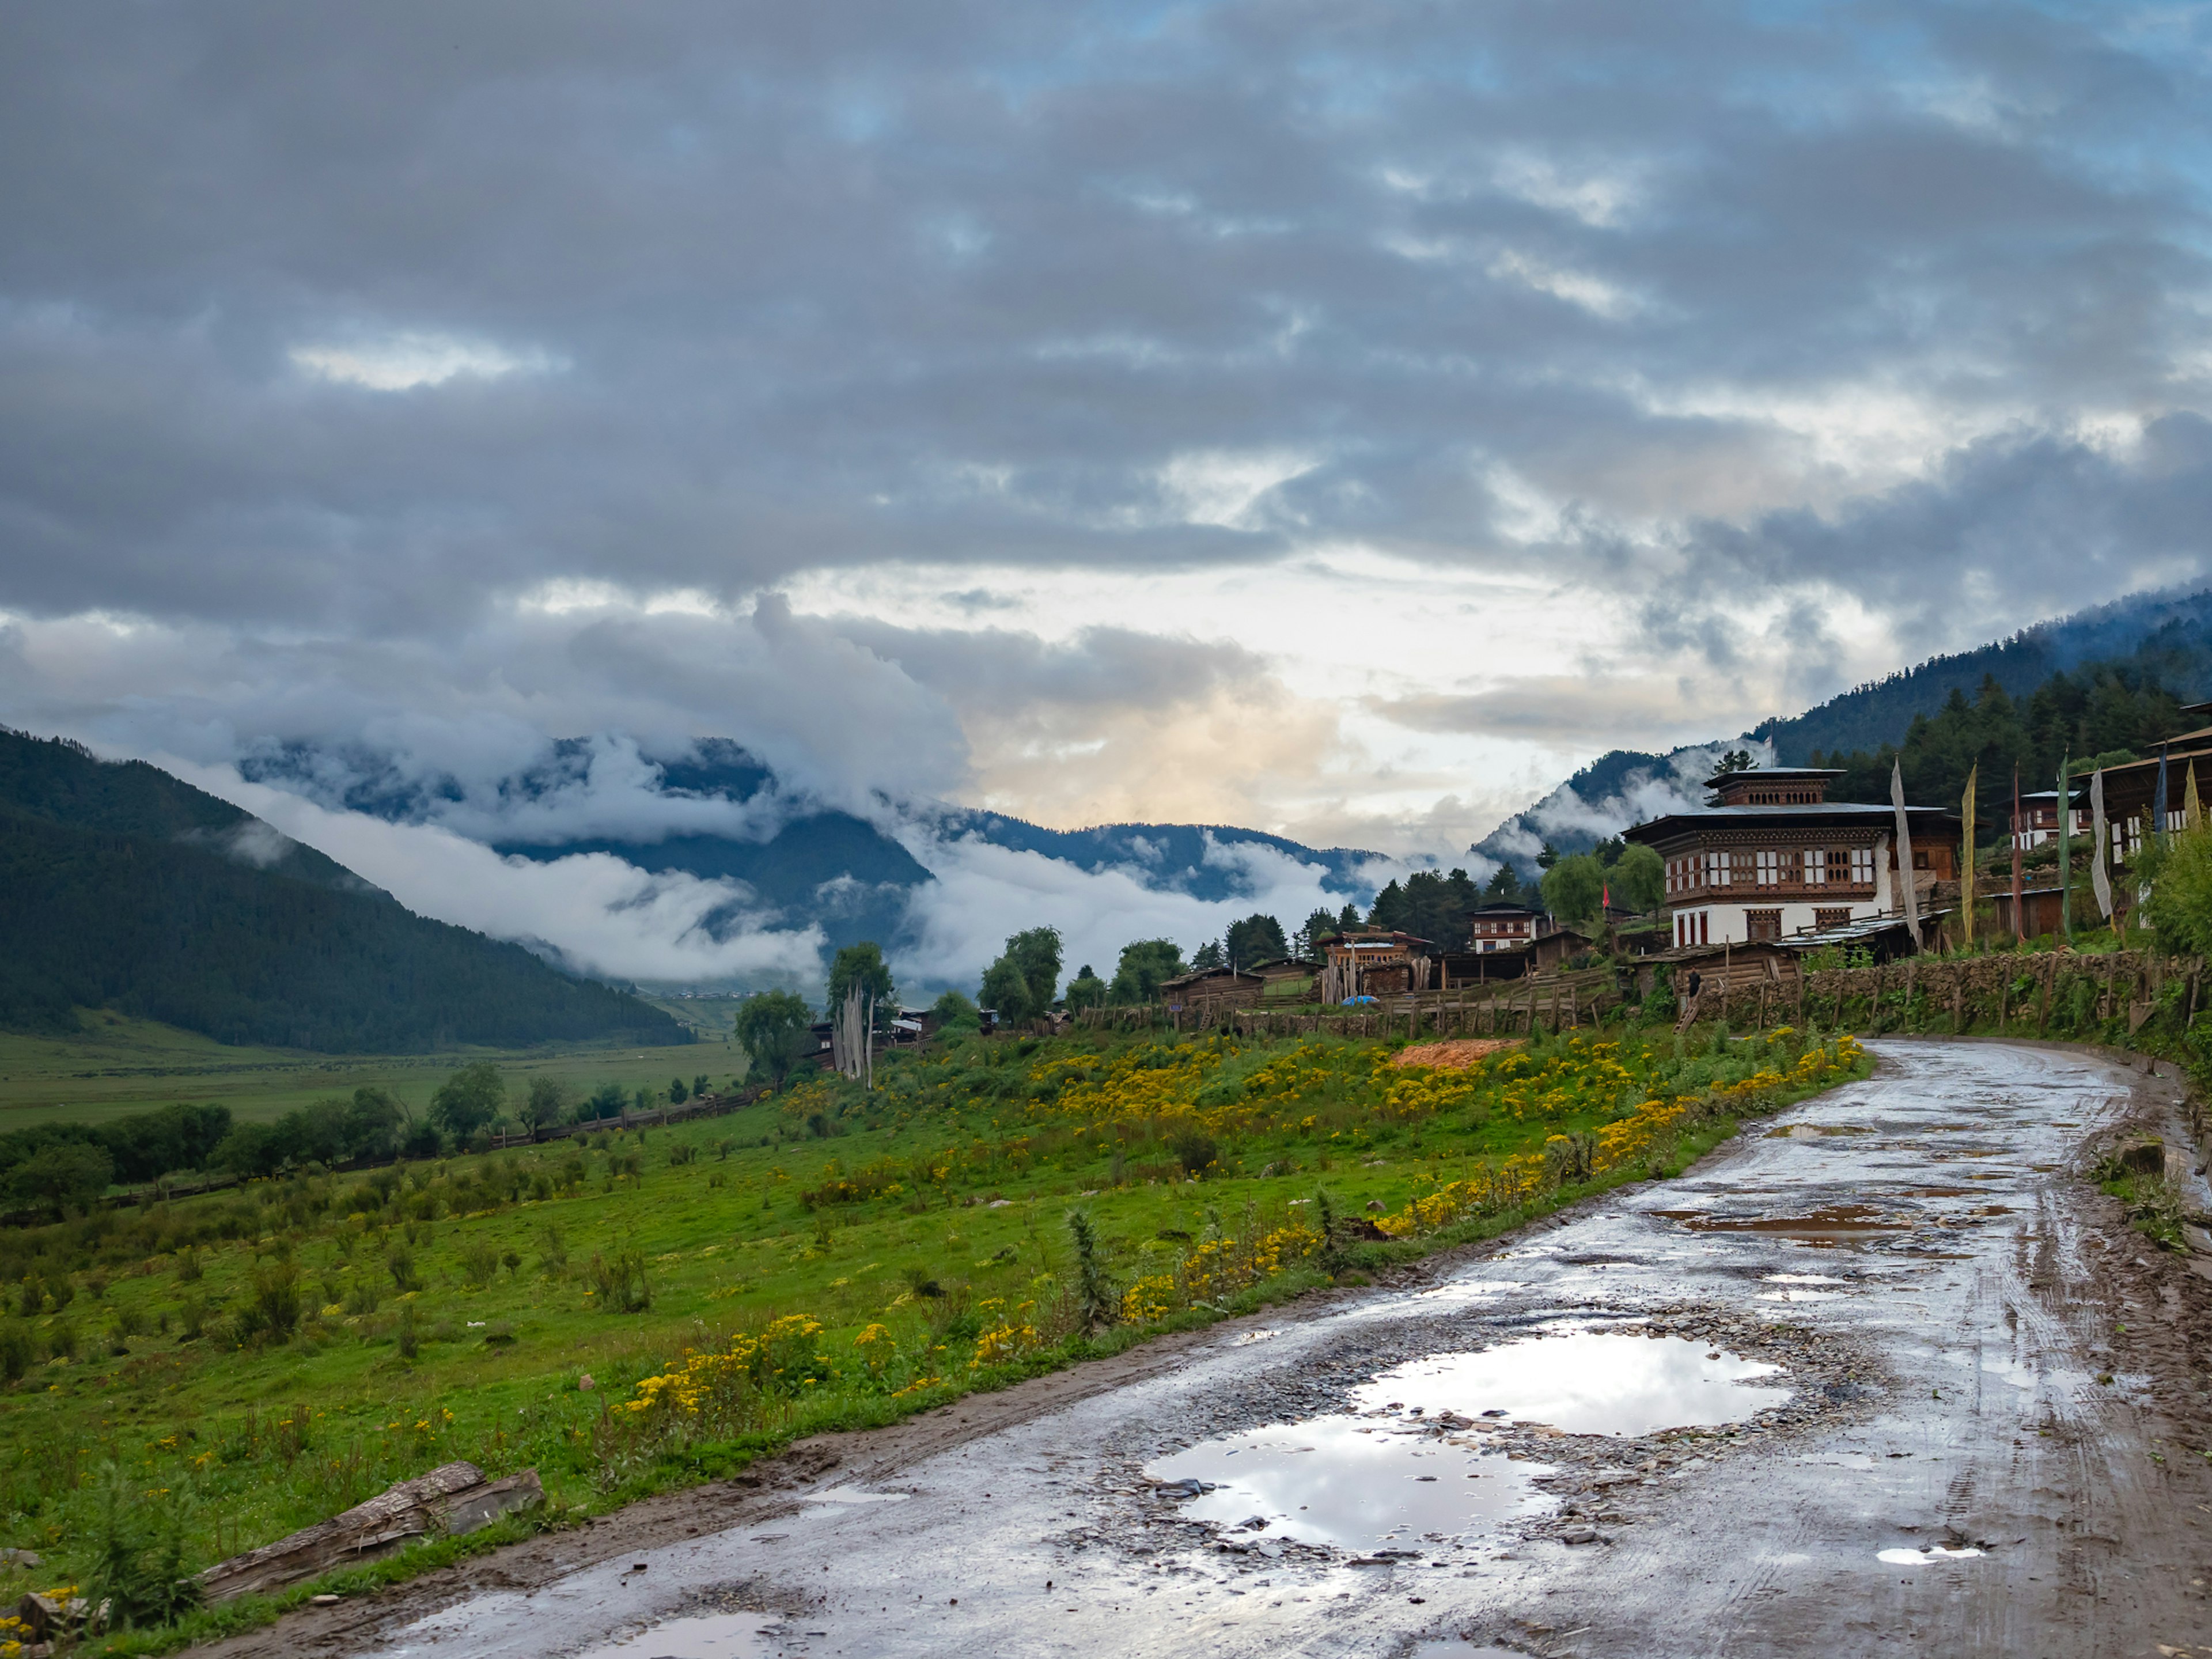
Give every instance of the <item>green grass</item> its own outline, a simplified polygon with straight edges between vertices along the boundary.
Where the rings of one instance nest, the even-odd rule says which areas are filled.
[[[551,1073],[586,1095],[606,1081],[665,1088],[672,1077],[708,1073],[720,1085],[744,1069],[743,1051],[720,1042],[650,1048],[572,1045],[520,1051],[462,1050],[395,1056],[353,1056],[230,1046],[170,1026],[88,1009],[79,1013],[85,1029],[69,1037],[52,1037],[0,1032],[0,1132],[53,1121],[96,1122],[179,1102],[220,1102],[245,1121],[270,1121],[317,1099],[369,1085],[386,1087],[420,1112],[440,1082],[459,1066],[477,1059],[494,1059],[519,1088],[537,1074]]]
[[[42,1358],[0,1396],[0,1540],[50,1556],[36,1574],[0,1573],[0,1595],[76,1581],[93,1555],[94,1475],[113,1462],[161,1509],[185,1502],[195,1566],[283,1535],[447,1459],[467,1456],[495,1473],[534,1465],[550,1493],[544,1526],[732,1470],[799,1433],[884,1423],[954,1396],[1299,1293],[1344,1273],[1498,1231],[1583,1193],[1677,1168],[1734,1128],[1735,1119],[1838,1080],[1838,1071],[1717,1097],[1713,1085],[1789,1069],[1798,1039],[1684,1044],[1658,1035],[1610,1049],[1540,1040],[1528,1061],[1449,1074],[1388,1069],[1395,1043],[1129,1038],[971,1041],[884,1061],[875,1094],[826,1079],[719,1120],[356,1176],[303,1175],[173,1205],[0,1235],[0,1277],[20,1314],[5,1328],[49,1352],[74,1332],[77,1358]],[[1268,1272],[1185,1298],[1152,1324],[1079,1330],[1068,1316],[1070,1205],[1091,1212],[1115,1285],[1185,1270],[1209,1240],[1259,1242],[1310,1227],[1320,1188],[1346,1218],[1374,1201],[1401,1217],[1414,1199],[1537,1156],[1553,1136],[1587,1136],[1653,1097],[1700,1105],[1645,1161],[1449,1218],[1438,1228],[1331,1259],[1288,1254]],[[788,1346],[788,1380],[749,1395],[744,1422],[710,1431],[611,1411],[690,1346],[714,1351],[787,1315],[822,1328]],[[201,1612],[172,1630],[118,1639],[114,1650],[147,1650],[267,1618],[294,1595]],[[300,1276],[306,1316],[288,1340],[253,1335],[240,1314],[289,1267]],[[642,1312],[607,1314],[589,1269],[629,1253],[642,1261],[652,1298]],[[348,1577],[349,1588],[386,1581],[496,1540],[441,1539]],[[1184,1176],[1179,1139],[1207,1136],[1216,1154],[1201,1182]],[[995,1363],[978,1353],[989,1329],[1034,1329]],[[896,1352],[874,1371],[857,1340],[878,1324]],[[403,1297],[390,1265],[404,1250],[421,1288]],[[401,1353],[400,1310],[416,1332],[416,1355]],[[205,1334],[184,1340],[186,1310],[198,1304]]]

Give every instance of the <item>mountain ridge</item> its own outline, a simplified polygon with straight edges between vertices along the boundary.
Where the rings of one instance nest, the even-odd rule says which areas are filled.
[[[607,986],[569,978],[519,946],[416,915],[335,860],[283,835],[261,819],[143,762],[103,762],[77,744],[0,728],[0,1025],[68,1030],[80,1006],[110,1007],[226,1041],[330,1052],[399,1052],[471,1044],[511,1047],[567,1037],[684,1042],[669,1016]]]

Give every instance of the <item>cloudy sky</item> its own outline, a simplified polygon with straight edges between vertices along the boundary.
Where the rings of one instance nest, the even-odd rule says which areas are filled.
[[[732,736],[823,799],[982,804],[1056,826],[1135,818],[1233,823],[1401,854],[1450,856],[1595,752],[1723,735],[1923,655],[2136,589],[2199,580],[2212,469],[2207,16],[2198,6],[1462,3],[529,5],[21,4],[0,25],[0,721],[213,769],[271,740],[368,744],[487,776],[549,735]]]

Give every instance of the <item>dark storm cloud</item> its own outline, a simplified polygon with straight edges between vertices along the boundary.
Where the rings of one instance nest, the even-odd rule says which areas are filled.
[[[2054,605],[2104,595],[2089,579],[2160,545],[2172,490],[2152,468],[2093,465],[2066,438],[2081,413],[2191,404],[2203,387],[2175,362],[2202,348],[2203,88],[2195,47],[2096,10],[1660,8],[1622,4],[1030,8],[969,5],[11,8],[0,33],[0,605],[49,615],[94,607],[253,627],[437,638],[548,576],[744,594],[799,567],[893,559],[1150,568],[1261,557],[1336,536],[1477,563],[1526,556],[1493,489],[1498,465],[1571,510],[1545,554],[1562,578],[1621,569],[1616,522],[1717,524],[1694,537],[1705,577],[1796,580],[1857,522],[1959,523],[1942,544],[1971,565],[1995,558],[1982,450],[1838,520],[1854,463],[1804,461],[1767,415],[1860,383],[1941,412],[1962,432],[2024,424],[1999,447],[2032,467],[2047,526],[2086,525],[2111,550],[2050,580]],[[380,391],[304,370],[301,350],[389,360],[397,336],[449,343],[503,371]],[[1231,511],[1211,511],[1184,482],[1192,458],[1292,453],[1302,470]]]

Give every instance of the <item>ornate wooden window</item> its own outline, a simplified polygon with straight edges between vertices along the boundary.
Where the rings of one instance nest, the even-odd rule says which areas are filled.
[[[1828,855],[1825,848],[1811,848],[1804,852],[1804,880],[1808,885],[1826,885]]]
[[[1778,940],[1781,937],[1781,910],[1775,909],[1747,909],[1746,915],[1747,938],[1752,940]]]
[[[1875,880],[1874,848],[1869,847],[1850,848],[1851,879],[1855,883],[1871,885]]]
[[[1778,885],[1781,878],[1781,854],[1778,849],[1762,848],[1754,853],[1754,873],[1756,884],[1764,887]]]

